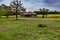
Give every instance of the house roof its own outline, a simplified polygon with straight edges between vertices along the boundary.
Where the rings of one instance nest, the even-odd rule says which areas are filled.
[[[28,15],[35,14],[37,13],[31,12],[25,12],[21,14]]]

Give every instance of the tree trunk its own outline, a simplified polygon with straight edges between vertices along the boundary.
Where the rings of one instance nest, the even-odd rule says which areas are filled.
[[[16,9],[16,20],[18,20],[18,14]]]
[[[6,15],[6,17],[7,19],[9,15]]]
[[[46,18],[48,14],[46,11]]]
[[[44,15],[41,17],[44,18]]]
[[[43,19],[45,15],[43,11],[42,16]]]
[[[17,1],[16,12],[16,20],[18,20],[18,1]]]

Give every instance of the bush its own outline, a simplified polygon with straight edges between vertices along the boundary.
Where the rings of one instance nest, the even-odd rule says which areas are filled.
[[[39,24],[38,27],[47,27],[47,25],[45,24]]]
[[[0,17],[1,19],[1,15],[0,13]]]

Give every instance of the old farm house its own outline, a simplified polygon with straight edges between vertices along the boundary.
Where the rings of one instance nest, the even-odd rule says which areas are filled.
[[[33,18],[37,17],[37,14],[33,12],[25,12],[20,15],[23,17],[28,17]]]

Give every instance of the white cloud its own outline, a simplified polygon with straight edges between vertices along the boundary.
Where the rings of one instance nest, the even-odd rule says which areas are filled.
[[[12,0],[2,0],[4,1],[0,2],[0,4],[3,4],[10,5],[10,4]]]
[[[60,10],[60,1],[59,0],[58,1],[57,0],[55,0],[55,2],[51,2],[51,1],[50,2],[43,2],[47,0],[21,0],[23,4],[23,6],[27,9],[27,11],[36,11],[39,10],[39,8],[47,8],[51,10]],[[0,2],[0,4],[6,4],[6,5],[9,5],[11,3],[12,0],[4,0],[4,1]],[[57,1],[57,2],[56,2]],[[50,3],[51,2],[51,3]]]

